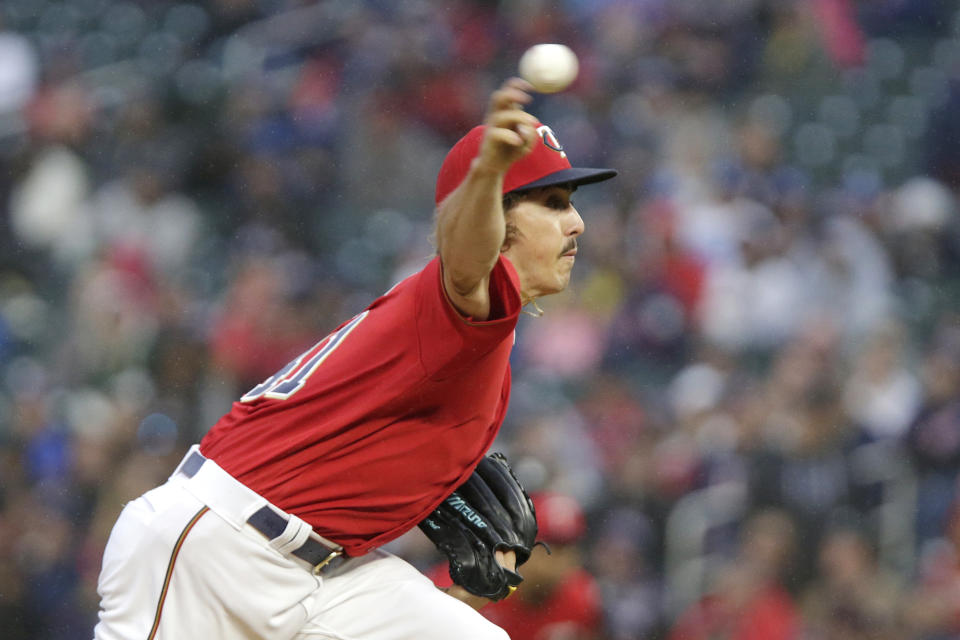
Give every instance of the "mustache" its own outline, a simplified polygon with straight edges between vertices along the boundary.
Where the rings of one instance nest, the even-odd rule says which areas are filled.
[[[560,256],[562,256],[568,252],[572,250],[577,249],[577,244],[575,240],[572,240],[565,244],[561,252],[560,251]]]

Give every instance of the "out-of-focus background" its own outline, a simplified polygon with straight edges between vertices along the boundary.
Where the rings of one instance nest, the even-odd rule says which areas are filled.
[[[530,488],[572,497],[585,516],[572,564],[590,577],[578,589],[598,615],[579,636],[613,640],[668,638],[946,639],[960,637],[960,210],[960,2],[941,0],[699,0],[333,1],[4,0],[0,5],[0,634],[5,640],[90,638],[97,611],[96,580],[103,546],[123,503],[160,482],[235,398],[429,259],[434,177],[447,147],[481,119],[489,91],[514,72],[520,53],[533,42],[564,42],[580,55],[581,74],[571,91],[537,99],[530,109],[553,128],[576,164],[619,168],[618,179],[577,191],[586,227],[570,292],[543,301],[545,317],[522,320],[515,353],[513,403],[496,448],[507,453]],[[391,546],[425,568],[435,561],[421,539],[408,535]],[[540,640],[575,632],[557,625]]]

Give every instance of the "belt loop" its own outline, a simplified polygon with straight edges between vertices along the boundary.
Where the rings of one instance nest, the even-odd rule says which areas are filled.
[[[186,453],[181,461],[171,475],[171,478],[179,474],[181,474],[188,478],[193,477],[206,460],[199,451],[199,445],[194,443]]]
[[[282,554],[286,555],[302,546],[310,535],[312,530],[310,526],[300,518],[292,514],[287,514],[287,523],[283,532],[278,536],[269,541],[270,546]]]

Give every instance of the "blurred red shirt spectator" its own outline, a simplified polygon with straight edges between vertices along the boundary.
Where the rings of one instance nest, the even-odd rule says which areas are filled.
[[[550,553],[542,546],[535,547],[530,558],[519,570],[525,578],[518,590],[508,598],[487,606],[480,613],[505,630],[511,638],[521,640],[591,640],[598,637],[602,619],[602,605],[600,592],[596,581],[583,567],[578,544],[585,531],[585,517],[575,498],[557,493],[540,493],[532,496],[536,510],[539,530],[538,539],[549,545]],[[430,572],[430,576],[440,588],[451,584],[445,565]]]
[[[597,637],[601,623],[602,607],[599,589],[593,577],[583,568],[578,543],[585,531],[585,520],[581,509],[575,499],[566,495],[542,493],[533,496],[538,519],[539,533],[538,538],[550,546],[550,554],[541,546],[536,547],[529,560],[520,568],[525,580],[513,596],[484,608],[481,613],[508,633],[511,638],[529,640],[585,640]]]
[[[737,556],[727,565],[720,569],[713,589],[681,614],[668,636],[668,640],[795,640],[800,632],[800,614],[797,606],[780,581],[785,568],[792,558],[794,533],[792,520],[785,514],[774,510],[755,514],[747,521]]]

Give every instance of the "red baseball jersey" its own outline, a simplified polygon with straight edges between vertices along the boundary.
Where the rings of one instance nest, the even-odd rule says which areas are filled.
[[[510,638],[530,640],[550,640],[554,638],[575,637],[600,634],[602,621],[602,602],[599,588],[594,578],[584,570],[578,570],[566,578],[544,601],[531,602],[525,599],[524,585],[514,596],[485,607],[480,613],[506,631]]]
[[[349,555],[360,555],[389,541],[416,525],[470,475],[494,440],[506,411],[510,388],[509,358],[521,305],[518,275],[508,260],[501,256],[490,277],[491,314],[481,323],[459,315],[445,294],[439,258],[391,289],[360,313],[242,397],[202,440],[200,450],[236,478],[275,505],[306,520],[321,535],[343,545]]]

